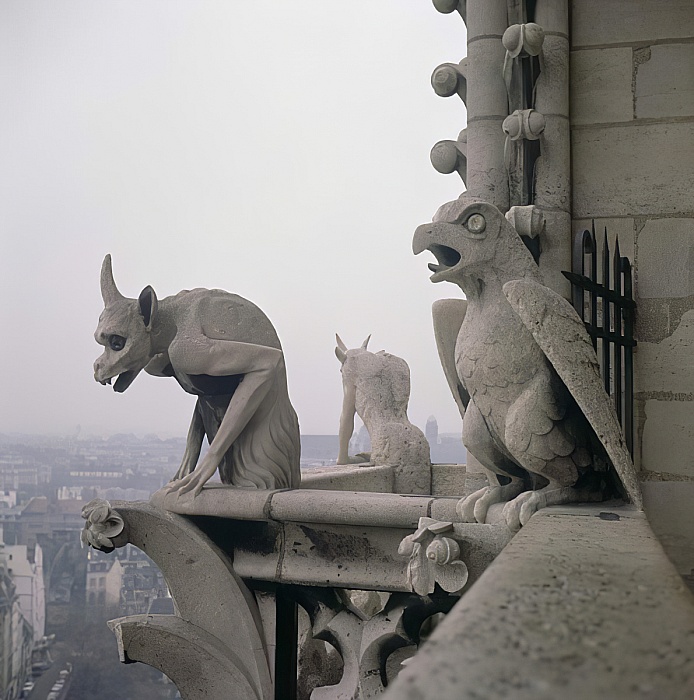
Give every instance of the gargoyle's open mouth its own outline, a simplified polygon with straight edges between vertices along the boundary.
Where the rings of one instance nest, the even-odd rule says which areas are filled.
[[[434,273],[440,272],[448,268],[452,268],[460,262],[461,256],[457,251],[449,247],[439,244],[430,244],[427,249],[433,253],[437,260],[438,264],[430,263],[428,265],[429,270]]]

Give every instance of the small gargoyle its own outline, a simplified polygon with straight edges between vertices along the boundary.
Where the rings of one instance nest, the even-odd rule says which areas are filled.
[[[467,296],[467,310],[455,342],[439,350],[451,387],[461,383],[459,394],[467,403],[463,425],[463,443],[488,471],[489,485],[459,502],[458,513],[465,522],[485,522],[487,510],[492,503],[507,502],[503,512],[509,528],[516,530],[538,509],[548,505],[599,500],[622,491],[640,509],[642,505],[639,483],[611,402],[602,385],[597,358],[583,323],[570,304],[542,283],[539,269],[517,232],[496,207],[486,203],[465,201],[464,197],[441,207],[433,222],[418,227],[412,244],[415,255],[429,249],[438,261],[429,265],[432,282],[449,281],[458,285]],[[622,484],[610,477],[615,472]]]
[[[248,300],[221,290],[193,289],[159,300],[151,286],[144,287],[138,299],[125,298],[118,290],[112,276],[111,257],[106,255],[101,269],[101,291],[105,307],[95,333],[95,340],[106,349],[94,364],[94,379],[102,384],[112,384],[115,392],[124,392],[143,368],[148,374],[174,378],[186,392],[198,396],[181,465],[168,488],[180,494],[192,491],[195,497],[218,468],[222,482],[241,487],[272,489],[298,486],[300,479],[300,442],[298,421],[288,395],[284,357],[276,331],[264,313]],[[197,464],[205,434],[210,444],[208,452]]]
[[[397,468],[408,467],[414,476],[409,488],[404,480],[399,489],[409,489],[414,482],[418,482],[417,492],[428,492],[429,482],[430,449],[424,433],[410,422],[407,414],[410,392],[410,370],[405,360],[383,351],[374,353],[367,350],[370,335],[359,348],[349,349],[336,334],[336,355],[341,364],[341,369],[344,393],[339,430],[339,452],[337,464],[347,464],[358,460],[349,457],[348,452],[349,441],[353,431],[355,411],[360,417],[369,432],[372,448],[370,464],[392,466]],[[396,475],[396,482],[402,480]]]

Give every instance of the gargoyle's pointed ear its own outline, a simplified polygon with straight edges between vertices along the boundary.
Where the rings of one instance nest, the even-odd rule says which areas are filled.
[[[100,281],[102,298],[106,307],[116,302],[125,298],[119,291],[116,286],[113,276],[111,258],[110,254],[107,254],[102,264]]]
[[[337,343],[337,347],[335,349],[335,357],[344,365],[347,358],[347,346],[342,342],[342,338],[335,332],[335,342]]]
[[[153,321],[156,315],[158,307],[158,300],[155,292],[152,287],[149,285],[143,289],[138,298],[138,303],[145,325],[148,330],[151,329]]]
[[[336,356],[341,363],[344,364],[347,358],[347,348],[346,346],[338,334],[336,334],[337,347],[335,348],[335,352]]]
[[[371,333],[362,344],[361,347],[361,349],[366,350],[371,337]]]

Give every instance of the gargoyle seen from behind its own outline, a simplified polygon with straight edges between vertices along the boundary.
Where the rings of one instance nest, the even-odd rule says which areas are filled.
[[[430,450],[428,442],[421,430],[412,424],[407,415],[410,392],[410,370],[405,360],[383,351],[374,353],[367,350],[370,335],[360,348],[348,349],[340,337],[336,336],[337,345],[335,349],[336,356],[340,362],[344,394],[339,430],[339,446],[338,465],[361,460],[348,457],[349,441],[354,428],[355,411],[362,420],[368,431],[372,447],[369,463],[394,467],[395,477],[395,490],[402,493],[430,493]]]
[[[118,290],[112,276],[111,258],[107,254],[101,269],[101,291],[105,307],[100,317],[94,339],[106,349],[94,364],[94,378],[102,384],[112,384],[115,392],[124,392],[143,369],[149,374],[174,378],[185,391],[198,397],[189,431],[183,460],[169,487],[172,492],[198,494],[218,467],[222,483],[251,488],[282,488],[298,486],[300,479],[300,445],[298,421],[288,395],[284,357],[276,331],[264,313],[248,300],[221,290],[193,289],[159,300],[151,286],[144,287],[138,299],[125,298]],[[205,434],[211,446],[202,460],[198,461]]]
[[[489,486],[468,496],[458,504],[459,515],[467,522],[484,522],[490,504],[507,501],[503,513],[510,528],[517,529],[538,509],[548,505],[602,499],[614,493],[614,485],[640,508],[642,504],[637,477],[610,399],[603,388],[594,351],[583,323],[569,303],[542,283],[539,269],[516,231],[495,206],[462,198],[441,207],[433,222],[417,228],[412,247],[416,255],[428,249],[438,260],[430,265],[432,282],[449,281],[458,285],[467,296],[467,308],[456,340],[439,336],[439,349],[451,389],[459,388],[456,397],[467,402],[463,427],[463,443],[488,471]]]

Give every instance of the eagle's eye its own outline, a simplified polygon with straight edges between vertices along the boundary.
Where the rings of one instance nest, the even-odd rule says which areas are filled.
[[[476,213],[478,214],[472,214],[467,220],[465,224],[466,227],[471,233],[478,234],[482,233],[486,227],[486,221],[483,215]]]

